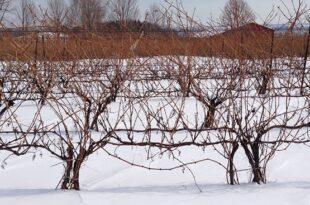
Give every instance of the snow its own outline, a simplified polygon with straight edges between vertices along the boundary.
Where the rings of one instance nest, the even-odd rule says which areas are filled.
[[[250,187],[246,185],[242,187],[213,186],[211,185],[205,187],[205,193],[193,193],[193,187],[189,187],[185,188],[172,186],[160,187],[123,188],[111,189],[104,189],[100,191],[84,191],[80,192],[62,191],[55,191],[55,192],[47,190],[39,191],[31,191],[21,190],[14,194],[16,196],[16,200],[11,200],[8,198],[0,201],[3,204],[23,204],[27,205],[54,204],[103,204],[126,204],[130,205],[147,203],[151,205],[164,204],[178,204],[182,205],[193,204],[225,204],[229,205],[238,204],[251,204],[255,205],[264,204],[281,204],[285,205],[298,204],[308,204],[310,199],[304,192],[309,191],[309,187],[296,183],[288,186],[281,184],[279,186],[273,184],[262,187]],[[302,203],[296,203],[296,201],[300,201]]]
[[[58,161],[44,153],[34,159],[31,154],[10,159],[6,168],[0,171],[0,204],[21,205],[34,205],[38,204],[59,205],[74,204],[78,205],[107,204],[132,204],[137,205],[146,203],[150,205],[167,204],[244,204],[289,205],[293,204],[306,205],[310,203],[310,177],[309,170],[310,150],[303,145],[294,145],[278,155],[271,162],[269,167],[268,183],[263,185],[244,183],[234,186],[226,185],[219,167],[207,162],[198,164],[191,167],[196,177],[197,183],[202,192],[197,188],[188,170],[183,173],[179,170],[169,171],[151,171],[131,166],[106,156],[103,152],[89,158],[82,169],[81,183],[83,187],[81,191],[68,191],[54,190],[61,175],[62,165],[56,165]],[[166,166],[168,161],[164,161],[157,164],[159,166]],[[140,156],[138,150],[134,150],[136,157]]]
[[[133,147],[121,147],[116,150],[112,145],[91,155],[83,165],[81,172],[81,191],[64,191],[56,189],[63,173],[63,162],[44,151],[32,149],[28,154],[19,157],[11,156],[7,159],[10,154],[6,152],[0,151],[0,161],[3,167],[0,171],[0,204],[7,205],[56,205],[65,205],[70,204],[81,205],[106,204],[111,205],[124,204],[145,205],[195,204],[223,204],[227,205],[231,204],[288,205],[294,204],[299,205],[310,205],[310,148],[303,144],[294,144],[275,154],[267,167],[267,183],[260,185],[249,182],[251,177],[248,162],[242,150],[238,150],[235,157],[235,164],[238,169],[238,177],[240,184],[232,186],[227,184],[226,171],[222,166],[212,161],[213,159],[226,167],[227,159],[217,153],[212,146],[205,150],[192,146],[180,148],[182,162],[192,162],[197,160],[206,159],[199,163],[190,165],[184,169],[175,169],[168,171],[156,171],[130,165],[108,155],[107,152],[115,152],[123,158],[131,162],[148,167],[171,169],[181,163],[165,154],[161,156],[155,148],[151,151],[154,155],[154,161],[147,159],[145,148]],[[269,110],[274,110],[274,114],[286,113],[286,105],[283,101],[288,100],[288,109],[296,110],[306,105],[304,98],[280,98],[267,101]],[[184,106],[184,119],[194,122],[197,112],[198,123],[202,123],[204,115],[201,104],[197,103],[193,97],[189,97]],[[38,109],[38,105],[33,102],[25,102],[20,105],[21,109],[15,113],[19,121],[27,128],[34,118],[34,114]],[[50,108],[51,104],[43,107],[39,117],[44,119],[44,126],[52,126],[57,123],[57,114]],[[170,97],[150,98],[146,107],[151,108],[154,113],[163,104],[169,104]],[[261,99],[257,97],[248,101],[249,105],[244,107],[244,113]],[[135,126],[140,127],[146,122],[143,112]],[[277,138],[279,131],[274,130],[270,132],[270,139]],[[111,106],[112,113],[117,113],[118,103],[126,103],[117,101],[115,105]],[[171,126],[176,122],[172,117],[167,120],[167,125]],[[276,123],[282,118],[281,114],[270,123]],[[173,106],[167,108],[167,115],[172,114]],[[110,114],[112,124],[117,120],[115,115]],[[166,81],[159,84],[169,87],[170,83]],[[69,129],[74,131],[74,126],[68,122]],[[304,129],[298,134],[303,135],[309,131]],[[62,100],[63,104],[73,103],[69,100]],[[245,83],[250,87],[255,87],[250,81]],[[292,118],[290,123],[294,124],[297,119]],[[137,134],[134,139],[139,139],[142,135]],[[255,117],[248,125],[251,126],[255,121]],[[173,137],[184,137],[182,133]],[[156,126],[156,122],[152,119],[152,125]],[[97,133],[92,133],[94,140]],[[136,85],[140,90],[142,85]],[[218,145],[217,150],[223,149]],[[178,106],[180,99],[174,106]],[[12,129],[8,124],[7,129]],[[276,80],[275,84],[281,84]],[[118,126],[122,128],[121,122]]]

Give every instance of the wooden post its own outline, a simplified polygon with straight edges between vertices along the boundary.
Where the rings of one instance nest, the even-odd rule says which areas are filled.
[[[308,34],[305,50],[304,62],[303,69],[302,78],[300,90],[300,95],[304,95],[304,89],[303,87],[305,75],[307,62],[308,54],[309,47],[310,35],[310,26],[309,26],[308,30]]]
[[[271,38],[270,53],[270,70],[272,68],[273,58],[273,54],[274,40],[274,32],[273,30]]]
[[[45,47],[45,42],[44,33],[42,36],[42,48],[43,54],[43,58],[44,60],[46,56]]]
[[[66,39],[66,35],[65,35],[61,38],[63,38],[63,59],[66,60],[67,60],[67,53],[66,42],[67,44]]]
[[[221,50],[222,58],[224,58],[224,48],[225,44],[224,39],[226,37],[222,37],[223,40],[222,41]]]
[[[273,52],[274,42],[274,30],[272,33],[271,39],[271,43],[270,47],[271,45],[270,50],[270,60],[269,71],[268,73],[270,79],[271,75],[271,74],[273,66],[273,54],[274,50]]]
[[[242,60],[243,60],[245,56],[244,49],[244,40],[243,31],[245,30],[241,29],[240,32],[240,44],[238,48],[239,48],[239,58],[240,56]]]
[[[35,54],[34,52],[35,57],[34,55],[35,68],[37,65],[38,51],[38,33],[37,31],[35,38],[36,38],[35,41],[35,52],[34,50]]]
[[[272,76],[272,72],[273,56],[273,52],[274,36],[274,32],[272,32],[271,40],[270,53],[270,61],[269,66],[267,66],[266,70],[263,70],[262,73],[262,83],[259,90],[259,94],[266,94],[268,87],[269,83],[270,85],[270,80]]]
[[[212,38],[210,39],[211,38],[208,39],[209,43],[209,57],[213,56],[212,53],[213,49],[212,51],[212,45],[213,47],[212,41],[213,39]]]

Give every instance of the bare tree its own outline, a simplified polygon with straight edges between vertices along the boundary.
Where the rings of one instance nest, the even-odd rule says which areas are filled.
[[[11,0],[0,0],[0,26],[2,23],[5,15],[8,10],[9,4]]]
[[[160,8],[157,4],[152,4],[146,12],[145,17],[146,15],[146,20],[151,23],[157,24],[161,24],[161,23],[163,19],[163,15]]]
[[[310,10],[304,0],[297,0],[295,1],[291,0],[291,5],[293,9],[290,9],[289,6],[282,1],[283,6],[281,8],[280,6],[278,7],[280,12],[288,22],[288,32],[293,32],[293,31],[297,24],[301,24],[303,20],[303,16],[305,19],[306,20]]]
[[[33,22],[35,16],[34,16],[35,11],[35,7],[34,3],[30,0],[19,0],[19,4],[16,9],[16,14],[19,21],[20,25],[21,26],[23,30],[27,30],[27,26],[28,28]]]
[[[71,7],[69,21],[68,23],[72,25],[82,26],[84,28],[89,30],[93,30],[99,23],[101,23],[106,15],[106,9],[104,5],[104,1],[98,0],[71,0],[70,9]]]
[[[1,71],[0,74],[0,121],[1,119],[0,128],[0,152],[5,151],[11,153],[2,161],[1,166],[4,169],[6,165],[6,161],[13,155],[18,156],[26,154],[35,140],[35,132],[40,130],[38,124],[40,124],[40,120],[38,118],[38,114],[43,106],[38,105],[35,112],[29,112],[28,115],[33,117],[29,122],[28,126],[21,126],[21,118],[25,117],[25,115],[18,112],[23,104],[29,102],[28,100],[32,98],[31,94],[33,90],[31,89],[30,84],[27,83],[27,78],[25,75],[25,69],[27,69],[27,63],[17,63],[13,65],[10,61],[0,62]]]
[[[110,19],[113,20],[123,22],[125,22],[129,20],[134,20],[138,19],[139,15],[139,11],[138,4],[137,0],[114,0],[109,2],[110,10],[111,8]]]
[[[221,25],[229,29],[231,29],[239,27],[247,23],[254,22],[255,20],[255,15],[253,11],[249,6],[246,1],[242,0],[229,0],[225,5],[221,15],[220,18]]]
[[[49,0],[48,3],[48,14],[49,20],[51,25],[58,27],[62,26],[65,20],[67,12],[67,6],[65,2],[66,1],[60,0]]]
[[[131,66],[120,66],[121,60],[115,60],[101,61],[91,60],[89,64],[85,64],[81,67],[82,64],[74,63],[69,67],[60,68],[59,75],[63,78],[58,84],[63,93],[60,99],[58,93],[49,92],[49,97],[47,97],[46,104],[53,110],[59,121],[52,129],[48,128],[38,142],[32,146],[43,149],[49,152],[64,162],[65,171],[60,183],[62,189],[71,189],[80,190],[80,185],[79,181],[80,169],[89,156],[109,143],[114,134],[114,130],[122,121],[124,115],[119,108],[117,114],[111,111],[113,108],[112,104],[116,105],[127,110],[126,106],[126,102],[122,100],[115,102],[118,93],[125,82],[125,77],[128,77],[132,71]],[[56,64],[51,64],[42,69],[49,69]],[[44,81],[45,87],[49,87],[50,82]],[[98,139],[97,133],[103,133]],[[74,96],[73,102],[70,95]],[[83,69],[83,73],[78,71]],[[113,69],[109,68],[113,65]]]

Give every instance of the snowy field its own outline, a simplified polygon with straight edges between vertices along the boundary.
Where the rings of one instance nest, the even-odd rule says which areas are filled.
[[[56,164],[60,161],[54,159],[47,154],[32,160],[32,155],[25,156],[12,159],[8,162],[7,168],[0,171],[0,204],[23,205],[38,205],[45,204],[52,205],[56,204],[60,205],[75,204],[79,205],[106,204],[180,204],[246,204],[289,205],[293,204],[300,205],[306,205],[310,203],[310,176],[309,172],[310,166],[310,149],[302,145],[294,145],[288,150],[278,155],[270,164],[267,184],[261,185],[244,183],[232,186],[225,184],[225,178],[223,178],[223,171],[217,166],[207,162],[192,166],[198,186],[202,189],[202,193],[197,188],[191,175],[187,170],[183,174],[181,170],[169,171],[150,171],[128,165],[100,153],[90,158],[82,168],[81,182],[83,187],[81,191],[63,191],[54,189],[62,173],[62,166]],[[137,153],[135,157],[140,157]],[[238,159],[241,161],[246,159]]]
[[[55,205],[77,204],[75,205],[116,204],[179,204],[257,204],[284,205],[288,204],[306,205],[310,204],[310,141],[309,130],[310,124],[309,71],[302,73],[300,59],[275,59],[273,70],[259,71],[269,66],[270,61],[239,62],[209,58],[169,57],[149,59],[117,60],[89,60],[76,63],[67,63],[49,62],[34,67],[30,64],[14,62],[2,64],[1,80],[0,139],[0,205]],[[70,167],[70,162],[77,163],[82,155],[81,171],[77,174],[80,180],[80,191],[60,190],[61,185],[65,180],[65,170],[69,170],[70,182],[66,188],[71,188],[76,173]],[[261,173],[260,184],[253,182],[253,174],[259,168]],[[268,74],[267,93],[260,93]],[[257,156],[259,165],[250,164],[250,160],[256,163],[255,151],[260,152]],[[229,175],[229,163],[233,163],[232,171],[233,175]],[[304,94],[300,94],[300,86],[304,86]],[[235,185],[228,185],[230,176]],[[239,145],[233,155],[234,145]],[[248,150],[252,154],[246,155],[244,150]],[[305,79],[301,85],[301,76]],[[23,154],[17,157],[14,153]]]

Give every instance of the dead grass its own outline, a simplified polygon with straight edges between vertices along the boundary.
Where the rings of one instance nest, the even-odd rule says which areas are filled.
[[[282,35],[274,37],[274,42],[270,37],[258,36],[254,36],[243,38],[239,36],[231,37],[216,37],[206,38],[182,37],[178,36],[174,33],[146,33],[142,35],[141,33],[118,33],[107,34],[73,33],[67,34],[65,38],[62,36],[48,36],[42,37],[34,33],[26,36],[19,37],[5,36],[0,39],[0,59],[8,59],[12,60],[17,59],[21,60],[30,58],[41,60],[61,60],[93,58],[107,58],[111,57],[124,58],[135,56],[150,56],[173,55],[217,56],[221,56],[233,58],[239,57],[254,58],[268,58],[272,55],[273,57],[280,56],[303,56],[305,52],[306,39],[306,35]]]

